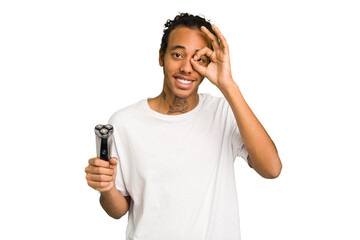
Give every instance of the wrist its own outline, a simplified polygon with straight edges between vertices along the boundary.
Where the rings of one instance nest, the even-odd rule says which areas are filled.
[[[221,92],[225,95],[227,95],[233,91],[237,89],[238,89],[238,84],[237,86],[236,82],[232,79],[225,82],[226,83],[219,84],[219,86],[218,87]]]
[[[117,187],[116,189],[115,184],[113,187],[108,190],[103,191],[99,191],[101,196],[102,197],[107,198],[105,197],[110,197],[116,193],[117,191]]]

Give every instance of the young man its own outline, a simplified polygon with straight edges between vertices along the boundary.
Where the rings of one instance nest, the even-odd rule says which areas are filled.
[[[86,169],[88,185],[101,192],[100,202],[105,211],[114,218],[120,218],[129,211],[128,225],[126,233],[127,239],[188,239],[240,239],[239,215],[233,163],[236,157],[243,157],[255,171],[265,178],[276,178],[280,173],[282,166],[274,144],[243,98],[240,90],[232,77],[230,65],[229,48],[226,40],[217,27],[211,24],[201,17],[187,14],[181,14],[166,23],[159,54],[159,63],[165,73],[162,93],[157,97],[142,100],[115,113],[109,121],[114,127],[113,158],[108,162],[95,158],[90,159]],[[205,77],[219,89],[225,97],[214,97],[209,94],[197,94],[198,88]]]

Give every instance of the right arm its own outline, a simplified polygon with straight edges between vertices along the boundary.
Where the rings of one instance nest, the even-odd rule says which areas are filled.
[[[117,190],[115,184],[115,180],[117,172],[117,159],[113,157],[109,161],[105,161],[98,158],[89,159],[89,165],[85,169],[88,185],[101,193],[100,198],[100,203],[102,207],[106,212],[110,216],[116,219],[118,219],[125,215],[129,209],[131,197],[129,196],[123,196],[120,191]]]
[[[116,219],[120,218],[126,214],[128,210],[130,205],[130,201],[131,197],[129,196],[123,196],[119,190],[117,190],[114,186],[114,188],[106,192],[102,192],[100,198],[100,203],[102,207],[108,215]]]

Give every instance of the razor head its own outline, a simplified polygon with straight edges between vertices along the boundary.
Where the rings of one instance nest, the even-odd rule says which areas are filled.
[[[113,130],[113,126],[109,124],[104,125],[100,124],[99,124],[95,126],[96,146],[97,153],[97,157],[103,160],[108,161],[110,152],[110,147],[113,141],[113,136],[112,138]]]
[[[98,136],[100,138],[105,139],[112,135],[113,131],[113,126],[111,124],[101,125],[103,124],[99,124],[95,126],[95,132],[96,136]]]

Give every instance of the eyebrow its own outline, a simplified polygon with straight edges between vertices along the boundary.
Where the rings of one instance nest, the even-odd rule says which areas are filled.
[[[170,51],[172,51],[178,49],[184,49],[185,51],[186,47],[184,46],[180,45],[176,45],[172,47],[171,46]],[[196,49],[195,52],[199,51],[201,49]]]
[[[171,46],[170,50],[182,49],[186,49],[184,46],[180,45],[176,45],[172,47]]]

